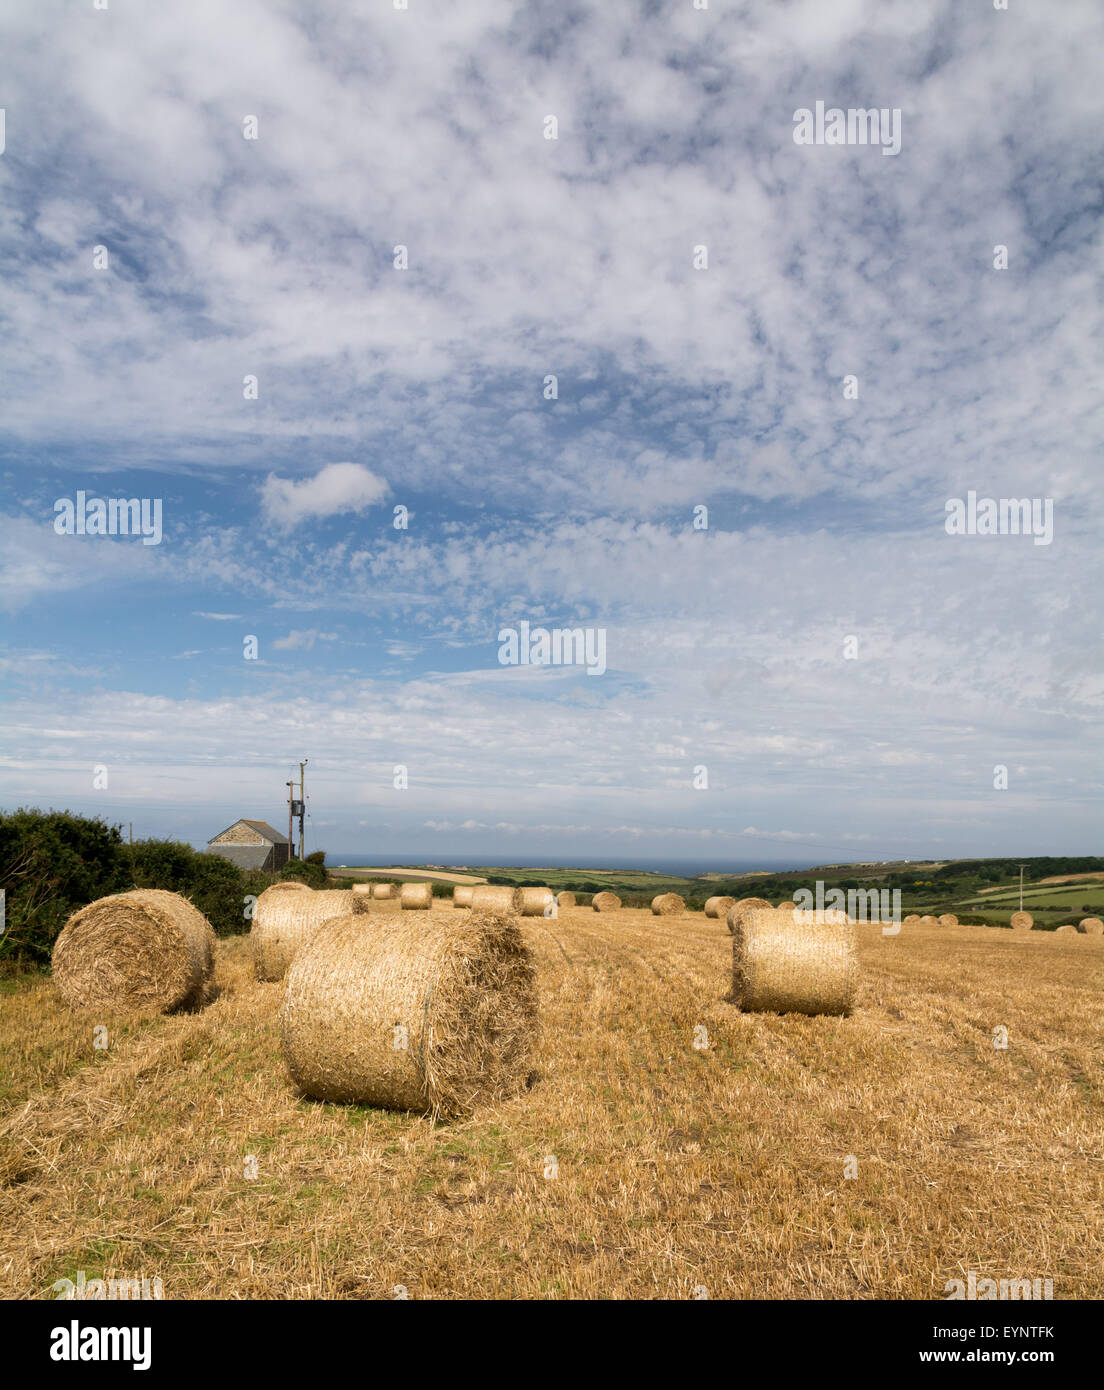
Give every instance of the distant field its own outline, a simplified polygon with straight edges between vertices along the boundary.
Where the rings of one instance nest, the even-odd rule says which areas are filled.
[[[218,942],[216,1001],[201,1012],[158,1018],[110,1035],[109,1051],[95,1053],[90,1022],[64,1011],[48,980],[37,976],[0,995],[0,1297],[48,1299],[57,1278],[159,1276],[167,1299],[392,1299],[399,1284],[415,1299],[692,1299],[701,1285],[711,1299],[944,1299],[946,1282],[972,1269],[987,1277],[1051,1277],[1056,1299],[1097,1299],[1104,1248],[1099,1212],[1104,1099],[1098,1053],[1104,1030],[1104,940],[968,928],[858,929],[864,984],[852,1019],[743,1014],[727,1002],[732,951],[725,927],[696,913],[656,919],[648,911],[573,912],[521,924],[538,966],[542,1031],[534,1088],[462,1123],[441,1126],[407,1114],[303,1100],[293,1089],[279,1054],[280,986],[255,982],[246,939]],[[1007,1049],[994,1048],[994,1029],[1007,1029]],[[248,1155],[257,1158],[257,1177],[242,1172]]]
[[[486,882],[485,878],[477,874],[459,873],[447,871],[416,869],[401,867],[365,867],[345,868],[327,865],[327,872],[331,877],[358,879],[372,878],[416,880],[427,880],[437,882],[451,882],[465,884]]]

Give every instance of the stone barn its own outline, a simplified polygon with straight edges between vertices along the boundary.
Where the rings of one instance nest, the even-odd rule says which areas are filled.
[[[288,863],[291,845],[286,837],[262,820],[240,819],[207,843],[207,852],[218,854],[228,859],[240,868],[273,872],[278,871]]]

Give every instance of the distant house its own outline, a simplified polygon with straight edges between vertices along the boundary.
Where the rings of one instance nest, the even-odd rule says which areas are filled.
[[[290,846],[288,838],[262,820],[240,819],[207,843],[207,852],[218,854],[228,859],[240,868],[273,872],[283,868],[289,860]]]

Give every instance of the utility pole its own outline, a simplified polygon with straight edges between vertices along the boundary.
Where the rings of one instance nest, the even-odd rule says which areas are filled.
[[[132,820],[129,824],[129,843],[132,847],[133,843],[133,824]]]
[[[1023,876],[1025,865],[1021,863],[1019,866],[1020,870],[1019,904],[1019,910],[1023,912]]]
[[[289,859],[294,857],[293,806],[293,796],[294,782],[289,780],[285,784],[288,789],[289,827],[288,842],[289,840]]]
[[[304,859],[305,837],[304,825],[305,817],[305,802],[304,771],[307,760],[302,760],[299,765],[300,769],[300,796],[299,819],[299,858]]]

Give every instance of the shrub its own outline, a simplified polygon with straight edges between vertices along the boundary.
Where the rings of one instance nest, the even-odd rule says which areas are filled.
[[[250,924],[243,914],[244,899],[247,892],[242,871],[229,860],[217,854],[196,851],[184,842],[151,839],[139,841],[125,849],[130,863],[133,887],[162,889],[178,893],[187,898],[206,916],[217,934],[223,936],[248,930]]]
[[[279,875],[280,879],[295,879],[305,883],[312,888],[319,889],[324,888],[327,882],[327,876],[323,866],[309,860],[290,859]]]
[[[307,856],[304,862],[308,864],[314,864],[322,867],[325,863],[326,852],[322,850],[318,850],[313,852]]]

